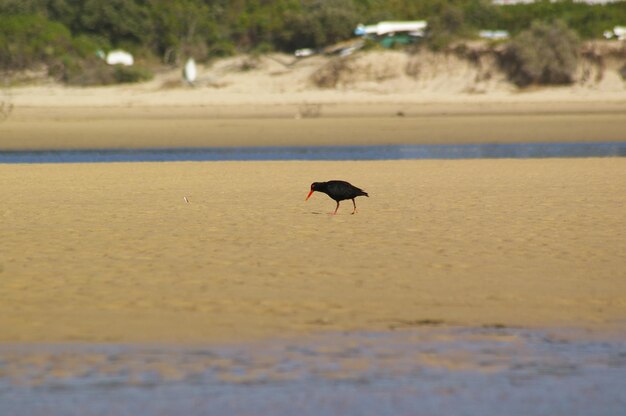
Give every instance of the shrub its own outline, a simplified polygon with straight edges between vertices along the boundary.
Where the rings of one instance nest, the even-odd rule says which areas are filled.
[[[70,31],[60,23],[52,22],[41,16],[31,15],[0,16],[0,68],[14,70],[27,69],[42,64],[49,64],[55,61],[58,56],[65,54],[72,49],[72,41]]]
[[[85,35],[79,35],[74,38],[72,42],[73,50],[78,57],[85,58],[91,58],[95,56],[98,50],[108,50],[113,49],[106,39],[102,37],[97,37]]]
[[[113,84],[115,80],[112,69],[98,58],[93,58],[81,60],[69,56],[65,56],[55,64],[49,67],[49,74],[56,79],[65,83],[72,85],[86,86],[91,85],[104,85]]]
[[[499,6],[492,22],[495,28],[505,29],[514,34],[518,33],[529,27],[532,21],[537,20],[550,21],[556,19],[563,19],[569,27],[575,29],[581,37],[586,39],[601,38],[604,31],[618,25],[622,25],[626,18],[626,8],[621,1],[599,5],[572,1],[551,1],[544,0],[526,4],[518,4]]]
[[[148,70],[139,66],[126,67],[117,64],[114,68],[114,77],[116,82],[121,83],[133,83],[138,82],[147,81],[153,78],[153,74]]]
[[[446,49],[450,44],[456,40],[473,36],[474,29],[473,24],[477,23],[480,19],[471,20],[472,17],[468,18],[464,9],[451,4],[445,4],[438,13],[428,19],[428,31],[427,44],[431,50],[436,51]],[[470,10],[475,16],[484,10],[478,6],[474,9]],[[482,5],[481,2],[476,4]]]
[[[196,0],[183,0],[179,1],[163,0],[152,0],[148,4],[153,25],[152,46],[162,58],[165,63],[171,64],[182,63],[186,57],[192,56],[199,61],[205,60],[209,53],[209,45],[217,41],[219,32],[216,19],[213,15],[213,7]]]
[[[561,21],[556,21],[551,24],[534,21],[529,29],[522,32],[508,45],[501,58],[501,63],[510,80],[519,86],[526,86],[532,84],[568,84],[573,82],[578,61],[580,42],[578,36]]]
[[[349,74],[352,70],[350,65],[351,57],[337,57],[330,60],[323,66],[314,72],[311,77],[311,81],[319,88],[334,88],[338,86],[347,73]]]
[[[294,50],[300,48],[321,48],[348,39],[353,36],[353,30],[359,22],[360,16],[351,0],[329,0],[327,1],[314,1],[304,2],[301,10],[295,10],[287,13],[284,28],[276,34],[275,39],[278,46],[284,50]]]
[[[111,43],[118,46],[124,43],[146,44],[150,42],[155,31],[154,26],[154,21],[150,18],[149,9],[145,1],[131,0],[110,0],[106,1],[94,0],[85,0],[77,3],[82,5],[76,11],[76,29],[80,28],[82,33],[106,34]]]
[[[70,85],[88,86],[93,85],[109,85],[119,83],[130,83],[146,81],[153,78],[153,74],[148,70],[139,66],[128,67],[120,65],[112,66],[95,57],[84,59],[76,59],[70,56],[66,56],[58,63],[50,68],[50,75]]]

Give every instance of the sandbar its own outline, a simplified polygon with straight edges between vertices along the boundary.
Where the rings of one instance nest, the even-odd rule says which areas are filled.
[[[624,158],[365,161],[359,162],[204,162],[0,165],[0,235],[0,342],[174,342],[195,343],[228,342],[329,331],[392,330],[430,325],[545,327],[573,327],[622,333],[626,325],[626,162]],[[343,202],[336,216],[328,215],[336,204],[321,193],[304,202],[311,181],[345,179],[369,191],[370,198],[357,198],[358,214],[350,215],[351,203]]]

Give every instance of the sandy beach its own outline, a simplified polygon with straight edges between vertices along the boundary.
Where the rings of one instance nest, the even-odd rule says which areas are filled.
[[[470,326],[577,327],[620,333],[626,325],[626,281],[624,273],[626,238],[626,161],[621,158],[600,159],[498,160],[345,162],[253,162],[0,165],[2,222],[0,342],[224,342],[334,330],[384,330],[434,324]],[[369,191],[371,198],[358,198],[359,213],[350,216],[350,205],[344,203],[335,217],[328,215],[335,203],[321,193],[304,202],[311,181],[343,178]]]
[[[324,162],[212,162],[0,165],[0,301],[0,342],[190,342],[197,343],[232,342],[337,330],[385,330],[433,325],[465,326],[576,327],[616,334],[626,329],[626,162],[625,158]],[[241,71],[236,59],[200,69],[201,83],[192,88],[180,84],[180,71],[165,73],[146,84],[100,88],[74,88],[43,84],[2,89],[0,100],[6,103],[0,127],[0,151],[19,150],[229,146],[264,146],[624,141],[626,129],[626,87],[616,74],[608,73],[597,84],[515,91],[497,76],[478,82],[475,69],[452,62],[434,62],[423,80],[392,72],[406,66],[406,58],[392,52],[377,61],[387,63],[382,69],[363,59],[352,83],[327,91],[308,84],[315,59],[290,67],[268,58],[253,71]],[[312,181],[345,179],[369,191],[371,198],[358,198],[359,213],[352,216],[348,200],[333,218],[334,202],[321,193],[303,202]]]
[[[181,82],[179,70],[167,70],[144,84],[103,87],[69,87],[46,81],[0,88],[0,172],[0,413],[19,416],[172,414],[313,415],[456,414],[621,416],[626,405],[623,382],[626,371],[626,158],[622,157],[626,128],[626,84],[618,72],[624,60],[616,55],[581,65],[579,81],[570,86],[515,90],[489,62],[471,62],[446,54],[403,54],[396,51],[356,56],[333,89],[311,86],[311,75],[328,62],[319,56],[294,63],[286,56],[234,57],[199,67],[199,81],[192,87]],[[513,144],[478,148],[579,147],[585,157],[554,158],[555,154],[530,152],[538,158],[428,160],[91,162],[99,159],[68,159],[78,163],[60,163],[45,150],[349,145]],[[351,201],[344,201],[334,217],[335,202],[318,192],[305,202],[312,181],[345,179],[370,193],[357,199],[359,213],[351,215]],[[617,148],[610,153],[588,153],[601,147]]]
[[[278,106],[265,110],[270,112],[251,116],[244,108],[221,109],[221,117],[216,115],[220,110],[212,107],[205,108],[173,107],[120,109],[116,108],[31,108],[17,109],[12,117],[0,125],[0,150],[77,149],[171,147],[288,146],[341,145],[505,143],[528,142],[568,142],[623,141],[626,128],[626,104],[598,104],[570,106],[540,105],[527,103],[522,105],[493,105],[482,107],[471,104],[453,104],[431,108],[421,105],[344,105],[345,113],[327,111],[326,116],[305,119],[294,116],[298,114],[298,106]],[[474,114],[467,114],[468,108],[477,108]]]
[[[161,72],[149,83],[108,87],[68,87],[47,83],[0,89],[0,103],[6,104],[0,127],[0,150],[234,146],[277,146],[547,142],[577,142],[624,141],[626,128],[626,84],[617,72],[621,64],[610,59],[600,74],[594,66],[581,68],[590,80],[563,87],[540,87],[518,90],[490,62],[477,66],[452,55],[424,53],[417,55],[388,51],[357,55],[336,88],[320,88],[312,84],[311,76],[325,66],[330,58],[318,57],[297,61],[287,55],[271,55],[261,58],[237,57],[225,59],[199,67],[198,81],[193,87],[181,82],[180,69]],[[408,70],[416,65],[420,68],[419,77]]]

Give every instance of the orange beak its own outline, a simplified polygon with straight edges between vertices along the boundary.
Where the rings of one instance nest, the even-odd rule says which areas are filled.
[[[306,201],[309,199],[312,194],[313,194],[314,190],[311,190],[305,200]]]

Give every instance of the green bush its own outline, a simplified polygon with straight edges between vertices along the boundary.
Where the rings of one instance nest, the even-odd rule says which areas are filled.
[[[351,0],[330,0],[328,1],[320,1],[304,2],[303,8],[293,10],[286,15],[282,30],[276,33],[275,40],[280,49],[290,51],[300,48],[322,48],[353,37],[353,31],[362,18]]]
[[[174,1],[168,0],[150,0],[150,14],[154,27],[154,31],[152,44],[158,54],[165,63],[179,63],[189,56],[193,56],[198,60],[203,60],[209,53],[208,45],[215,42],[218,37],[217,23],[212,14],[213,9],[202,2],[191,0]]]
[[[134,83],[138,82],[147,81],[153,78],[153,74],[148,70],[139,66],[133,66],[129,67],[118,65],[114,66],[114,78],[117,83]]]
[[[467,33],[468,29],[466,25],[464,12],[461,8],[449,5],[445,5],[438,15],[429,20],[428,33],[428,44],[431,49],[436,50],[441,50],[448,46],[451,42]]]
[[[137,65],[128,67],[120,65],[109,65],[103,60],[95,56],[90,57],[83,59],[73,55],[65,55],[55,63],[49,66],[48,71],[49,75],[57,80],[70,85],[85,86],[92,86],[109,85],[121,83],[132,83],[146,81],[153,78],[153,73],[147,69]]]
[[[78,2],[81,6],[75,10],[76,14],[72,27],[75,32],[105,34],[115,46],[119,46],[123,43],[148,44],[152,41],[155,33],[154,22],[150,17],[150,11],[145,1],[135,0],[86,0]]]
[[[521,32],[507,47],[501,58],[501,63],[510,80],[519,86],[527,86],[531,84],[568,84],[573,82],[578,61],[580,42],[578,36],[561,21],[556,21],[550,24],[544,22],[534,21],[528,30]]]
[[[24,15],[4,16],[0,15],[0,68],[14,70],[28,69],[37,65],[54,63],[60,57],[72,50],[72,38],[68,29],[62,24],[50,21],[44,17],[36,15]]]
[[[85,35],[79,35],[73,38],[72,43],[73,51],[76,55],[78,57],[87,59],[95,56],[98,50],[108,50],[112,49],[110,45],[107,40],[101,37],[96,37]]]
[[[544,0],[533,3],[499,6],[493,20],[494,28],[505,29],[514,35],[528,28],[532,21],[538,20],[549,21],[557,19],[564,21],[569,27],[574,29],[582,39],[601,38],[604,31],[612,28],[617,25],[623,25],[626,20],[626,8],[623,1],[599,5],[590,5],[580,2],[568,0],[557,1]]]

